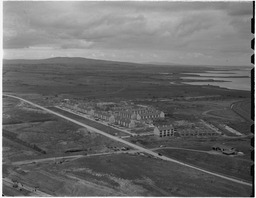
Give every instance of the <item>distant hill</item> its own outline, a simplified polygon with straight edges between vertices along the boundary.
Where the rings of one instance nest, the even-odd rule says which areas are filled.
[[[45,64],[50,65],[48,64],[57,65],[55,64],[64,65],[100,65],[109,66],[107,65],[116,66],[156,66],[160,67],[160,66],[164,67],[168,66],[176,67],[183,66],[187,66],[189,65],[184,65],[173,63],[161,63],[157,62],[139,63],[126,62],[116,61],[105,60],[93,59],[78,57],[53,57],[55,58],[41,59],[5,59],[3,60],[3,64],[31,65]]]
[[[144,62],[146,63],[142,63],[145,64],[157,65],[164,66],[177,66],[182,65],[183,67],[183,64],[174,63],[166,62]],[[187,64],[186,66],[188,66]]]
[[[100,65],[109,66],[107,65],[116,66],[155,66],[154,64],[146,63],[137,63],[127,62],[115,61],[105,60],[93,59],[78,57],[53,57],[55,58],[41,59],[3,59],[3,64],[11,64],[16,65],[14,64],[27,65],[32,65],[43,64],[52,65],[50,64],[57,65],[55,64],[64,65]]]
[[[93,64],[99,63],[103,64],[110,63],[122,63],[120,62],[110,61],[104,60],[100,60],[77,57],[53,57],[55,58],[41,59],[11,59],[13,60],[8,59],[4,59],[3,62],[5,64],[73,64],[77,65],[84,64],[90,64],[95,63]]]
[[[32,65],[43,64],[47,64],[47,65],[51,64],[56,65],[54,64],[65,65],[100,65],[109,66],[107,65],[116,66],[146,66],[171,67],[196,67],[200,68],[211,67],[228,67],[229,69],[239,67],[237,66],[224,66],[204,65],[187,65],[175,63],[159,62],[136,63],[128,62],[115,61],[105,60],[93,59],[78,57],[53,57],[55,58],[41,59],[3,59],[3,64]],[[251,68],[250,65],[249,68]]]

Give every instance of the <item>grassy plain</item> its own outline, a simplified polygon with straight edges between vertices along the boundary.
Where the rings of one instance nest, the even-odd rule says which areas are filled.
[[[119,155],[101,156],[80,158],[80,159],[60,164],[49,163],[45,164],[27,165],[22,166],[22,170],[16,170],[16,175],[21,176],[21,181],[35,185],[40,186],[40,190],[56,196],[143,196],[219,196],[250,196],[250,187],[245,186],[212,176],[203,173],[177,164],[143,156],[132,155],[128,154],[121,154]],[[14,173],[9,175],[14,177]]]
[[[126,63],[100,62],[87,62],[76,64],[75,59],[72,64],[62,62],[58,63],[53,62],[48,63],[40,62],[36,64],[22,64],[22,62],[13,64],[4,63],[3,68],[3,91],[17,93],[38,93],[44,95],[56,95],[67,94],[74,97],[99,98],[109,99],[116,98],[126,99],[143,98],[163,98],[210,95],[220,95],[224,97],[250,97],[249,92],[232,90],[209,86],[196,86],[180,84],[181,80],[178,78],[186,72],[202,72],[211,69],[217,69],[214,67],[209,67],[171,66],[161,66],[145,65]],[[176,82],[179,84],[170,84],[170,82]],[[161,73],[168,73],[168,75],[164,75]]]

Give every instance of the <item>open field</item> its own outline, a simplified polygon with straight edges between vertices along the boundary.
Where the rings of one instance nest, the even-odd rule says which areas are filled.
[[[135,137],[127,138],[127,140],[147,148],[158,148],[162,145],[166,146],[183,148],[194,149],[205,151],[209,151],[212,150],[212,146],[217,143],[219,143],[227,145],[235,148],[239,151],[243,152],[245,154],[241,156],[236,156],[236,158],[246,159],[247,160],[251,160],[251,155],[252,147],[250,143],[251,139],[250,137],[244,138],[224,138],[220,137],[204,138],[160,138],[153,136],[145,136],[143,137]]]
[[[99,62],[95,61],[80,63],[79,64],[74,61],[69,63],[67,62],[56,63],[54,62],[44,63],[33,63],[28,64],[24,63],[11,63],[4,62],[3,69],[3,92],[28,93],[36,93],[51,96],[66,94],[76,97],[96,99],[102,98],[107,99],[117,98],[122,99],[147,98],[163,98],[210,95],[220,95],[223,97],[250,97],[249,91],[238,91],[209,86],[194,86],[182,84],[182,80],[179,78],[183,73],[192,72],[201,72],[217,68],[211,67],[170,66],[162,66],[144,65],[128,63],[123,63],[103,61]],[[170,84],[170,82],[176,82],[180,84]],[[169,75],[164,75],[160,73],[169,73]]]
[[[18,177],[20,182],[29,184],[33,186],[37,186],[44,192],[57,196],[146,196],[250,196],[250,187],[240,185],[193,170],[187,168],[176,164],[142,156],[126,154],[118,154],[120,155],[101,156],[86,158],[81,158],[77,160],[58,164],[51,163],[45,164],[32,164],[23,166],[19,169],[16,169],[8,176],[12,178]]]
[[[43,122],[54,121],[57,119],[51,115],[44,112],[38,109],[36,110],[33,108],[28,108],[24,106],[23,105],[20,101],[7,98],[3,98],[3,125],[12,125],[26,123],[32,123]]]
[[[243,179],[246,181],[252,181],[251,171],[251,167],[253,164],[253,162],[249,160],[245,160],[243,159],[230,156],[226,156],[221,154],[216,154],[200,153],[196,152],[179,150],[167,149],[162,149],[157,151],[166,156],[191,164],[199,167],[203,167],[207,170],[215,171],[216,172],[224,174],[222,175],[234,176],[234,177]]]

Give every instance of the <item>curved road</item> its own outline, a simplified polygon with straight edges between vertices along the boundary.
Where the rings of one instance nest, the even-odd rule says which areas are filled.
[[[202,115],[207,116],[218,118],[222,119],[225,118],[227,120],[234,120],[230,118],[227,118],[227,116],[223,116],[211,114],[208,113],[221,110],[225,110],[225,108],[220,108],[222,109],[213,109],[202,112]]]
[[[242,101],[235,102],[230,105],[230,109],[242,118],[247,121],[251,123],[253,122],[250,115],[244,108],[242,108],[245,102],[246,104],[248,101],[249,100],[244,100]]]
[[[2,95],[4,96],[14,98],[25,102],[40,109],[45,110],[45,111],[60,117],[72,122],[76,124],[94,131],[95,132],[114,140],[120,142],[136,149],[140,151],[148,154],[160,159],[172,162],[191,168],[208,174],[224,179],[237,183],[244,185],[251,186],[252,186],[252,184],[241,180],[225,176],[224,176],[220,174],[209,171],[190,165],[173,159],[165,156],[159,156],[158,153],[154,152],[149,149],[147,149],[132,143],[120,138],[116,137],[97,129],[77,121],[61,114],[53,111],[41,106],[29,101],[19,97],[11,95],[5,94]]]

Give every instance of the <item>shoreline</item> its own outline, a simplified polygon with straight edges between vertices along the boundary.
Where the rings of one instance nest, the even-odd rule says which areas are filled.
[[[251,90],[243,89],[236,88],[224,87],[217,85],[206,84],[202,85],[192,84],[190,84],[195,82],[195,83],[199,82],[198,83],[208,82],[212,83],[210,82],[217,82],[215,81],[195,81],[193,82],[179,82],[180,86],[181,84],[184,85],[188,85],[195,86],[206,87],[206,86],[210,88],[215,88],[228,90],[233,91],[242,91],[251,92]],[[226,82],[232,82],[230,81],[223,81]]]

